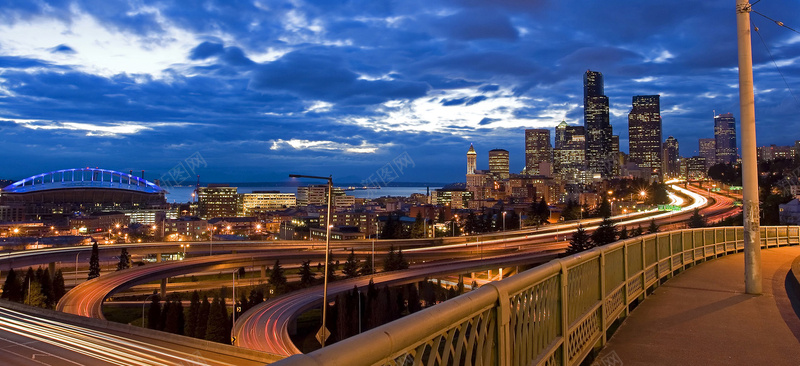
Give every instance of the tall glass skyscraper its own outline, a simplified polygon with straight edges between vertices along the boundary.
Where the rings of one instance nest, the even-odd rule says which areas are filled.
[[[496,177],[496,179],[508,179],[510,175],[509,168],[509,151],[502,149],[494,149],[489,151],[489,163],[490,173]]]
[[[612,129],[609,116],[609,102],[608,97],[604,95],[603,75],[599,72],[587,70],[584,75],[584,124],[586,136],[586,159],[589,172],[599,174],[603,177],[611,177],[613,166],[613,158],[611,152]]]
[[[736,162],[738,156],[737,151],[736,136],[735,119],[731,113],[726,113],[715,116],[714,119],[715,127],[714,125],[716,161],[718,163],[727,163],[732,164]]]
[[[629,147],[630,161],[636,163],[641,167],[650,169],[651,173],[661,176],[662,162],[661,164],[662,152],[662,123],[660,113],[660,95],[645,95],[643,96],[634,96],[632,100],[632,109],[629,115]]]

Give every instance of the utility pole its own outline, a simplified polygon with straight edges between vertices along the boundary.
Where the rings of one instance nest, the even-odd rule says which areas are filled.
[[[742,146],[743,206],[745,278],[745,293],[750,294],[762,294],[761,256],[759,224],[758,174],[757,169],[753,74],[752,69],[751,28],[750,17],[751,5],[748,0],[737,0],[736,5],[738,52],[740,107]]]

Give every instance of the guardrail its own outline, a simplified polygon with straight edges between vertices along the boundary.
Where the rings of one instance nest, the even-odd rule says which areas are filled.
[[[610,328],[616,320],[627,315],[631,305],[648,297],[648,290],[688,267],[709,259],[737,252],[743,249],[743,230],[740,226],[684,230],[651,234],[621,241],[553,261],[504,280],[485,285],[481,288],[435,306],[305,355],[294,355],[274,365],[576,365],[581,363],[593,348],[604,345]],[[762,248],[800,244],[800,227],[761,227]]]

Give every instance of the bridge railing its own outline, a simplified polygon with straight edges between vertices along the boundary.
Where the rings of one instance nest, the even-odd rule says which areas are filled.
[[[621,241],[550,262],[504,280],[487,284],[480,288],[422,311],[305,355],[296,355],[281,361],[275,365],[574,365],[582,362],[593,348],[605,344],[608,331],[616,320],[628,314],[631,305],[647,297],[649,288],[691,266],[703,261],[743,250],[743,230],[740,226],[683,230],[651,234]],[[800,227],[761,227],[762,248],[800,244]]]

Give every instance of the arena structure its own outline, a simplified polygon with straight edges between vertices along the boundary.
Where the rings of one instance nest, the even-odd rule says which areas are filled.
[[[40,220],[55,215],[80,213],[84,214],[117,209],[131,209],[158,208],[166,206],[165,191],[157,185],[133,174],[98,168],[80,168],[78,169],[65,169],[36,175],[23,179],[5,187],[0,190],[0,206],[5,210],[5,221]]]

